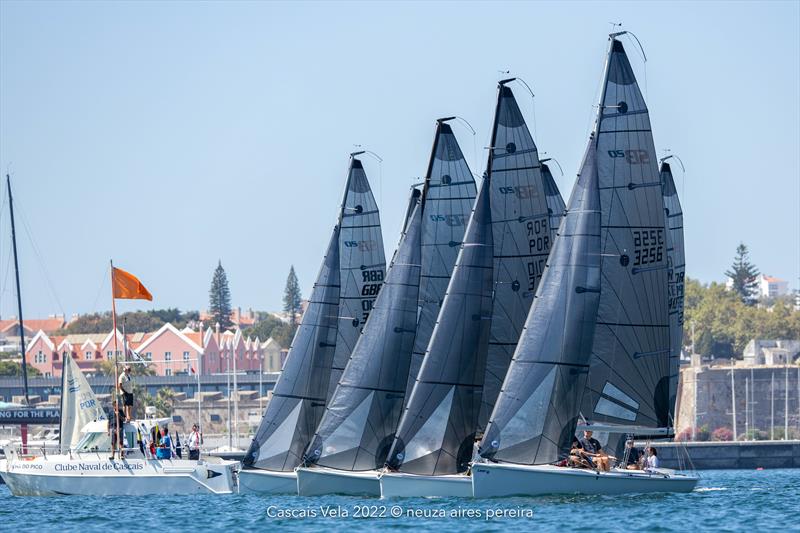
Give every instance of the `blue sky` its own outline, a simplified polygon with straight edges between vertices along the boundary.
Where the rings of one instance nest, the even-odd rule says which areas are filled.
[[[627,45],[650,108],[656,146],[681,155],[687,173],[676,178],[684,203],[688,274],[704,281],[721,280],[739,240],[746,242],[760,271],[798,283],[800,264],[800,6],[799,2],[553,2],[529,3],[25,2],[0,2],[0,168],[11,171],[17,201],[25,222],[19,230],[26,315],[101,311],[109,308],[108,259],[138,275],[155,296],[152,307],[204,308],[213,269],[220,258],[228,272],[234,305],[278,310],[289,265],[295,264],[305,296],[310,292],[336,214],[349,154],[357,143],[380,154],[385,162],[364,161],[382,210],[387,256],[396,244],[408,186],[425,172],[436,118],[455,114],[466,118],[478,132],[455,128],[474,172],[483,171],[499,71],[509,70],[532,85],[536,102],[517,89],[522,109],[535,130],[538,147],[561,163],[565,175],[555,177],[565,197],[569,195],[592,121],[610,21],[621,21],[642,40],[648,59],[646,66],[631,45]],[[8,207],[4,203],[0,223],[0,315],[16,314],[9,248]],[[125,302],[123,310],[151,306]]]

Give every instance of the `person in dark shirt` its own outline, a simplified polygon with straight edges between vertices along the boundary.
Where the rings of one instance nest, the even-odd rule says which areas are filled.
[[[588,430],[584,430],[584,438],[580,440],[583,451],[583,455],[596,467],[601,470],[606,471],[610,470],[609,463],[609,459],[607,455],[603,450],[600,442],[592,437],[592,431]]]
[[[626,468],[630,470],[639,470],[640,468],[639,464],[641,455],[638,449],[634,445],[633,439],[626,442],[626,448],[628,448],[627,457]]]
[[[117,427],[119,427],[119,431],[120,441],[122,441],[123,426],[125,421],[124,411],[119,407],[116,397],[113,401],[112,407],[108,412],[108,432],[111,438],[111,455],[108,459],[113,460],[115,456],[115,452],[117,448],[117,437],[118,439]],[[124,458],[122,442],[120,442],[120,458]]]

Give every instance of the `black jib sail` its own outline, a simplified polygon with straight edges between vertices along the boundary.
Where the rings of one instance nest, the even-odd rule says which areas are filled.
[[[416,328],[421,264],[421,230],[422,204],[418,203],[413,210],[389,269],[385,283],[376,300],[371,317],[358,341],[306,454],[306,463],[344,470],[371,470],[382,466],[390,447],[401,411]]]
[[[466,471],[472,455],[479,412],[489,334],[492,303],[492,269],[493,255],[489,180],[485,178],[476,201],[430,343],[402,418],[388,462],[390,467],[405,472],[430,475],[451,474]]]
[[[666,235],[668,268],[667,272],[669,293],[670,359],[669,364],[669,417],[670,427],[674,427],[674,419],[678,385],[680,357],[683,340],[684,306],[685,260],[683,225],[683,213],[670,166],[666,161],[662,161],[660,173],[665,212],[667,233]]]
[[[669,425],[669,362],[670,344],[667,283],[667,247],[663,199],[648,111],[623,45],[614,35],[611,40],[596,128],[596,153],[602,217],[601,226],[601,293],[588,382],[581,406],[581,414],[587,421],[647,427],[665,427]]]
[[[356,220],[344,217],[348,213],[354,213],[358,205],[375,205],[360,162],[353,159],[337,223],[334,229],[306,311],[293,341],[282,372],[275,386],[271,400],[243,462],[245,466],[276,471],[291,471],[301,463],[303,454],[315,431],[324,411],[328,391],[331,368],[340,320],[340,302],[352,300],[359,295],[354,283],[345,290],[340,290],[340,249],[353,248],[348,258],[349,263],[361,262],[365,264],[375,261],[376,253],[382,262],[383,250],[379,227],[361,228],[364,232],[358,237],[378,241],[380,250],[376,252],[369,247],[359,252],[359,246],[347,247],[341,227],[344,220]],[[347,239],[353,239],[355,228],[350,224]],[[368,216],[370,222],[379,220],[376,212]]]
[[[406,400],[409,397],[429,342],[453,269],[469,216],[475,199],[476,189],[473,177],[448,121],[453,118],[439,119],[426,175],[423,193],[422,248],[422,269],[420,281],[420,309],[416,336],[406,390]]]
[[[328,391],[328,400],[332,395],[370,313],[385,276],[385,256],[378,209],[361,161],[353,156],[349,173],[347,191],[341,222],[341,235],[339,248],[341,279],[340,317]]]
[[[526,464],[550,463],[558,459],[561,450],[569,445],[577,423],[580,397],[586,382],[600,290],[600,217],[594,144],[591,140],[578,179],[574,188],[534,301],[479,449],[481,456],[487,459]]]
[[[551,175],[549,182],[543,173],[536,146],[511,89],[505,84],[513,80],[503,80],[499,86],[492,137],[487,166],[487,175],[491,183],[491,202],[494,250],[494,299],[490,338],[479,427],[484,428],[495,402],[527,316],[555,235],[554,223],[563,213],[564,203]]]

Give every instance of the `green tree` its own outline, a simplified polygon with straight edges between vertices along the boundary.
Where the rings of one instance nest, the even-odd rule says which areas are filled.
[[[287,278],[283,300],[284,304],[284,311],[290,314],[291,318],[292,324],[296,324],[298,315],[300,314],[301,308],[301,293],[297,277],[293,265],[291,265],[289,274]]]
[[[750,262],[748,249],[744,243],[740,243],[736,250],[736,256],[730,269],[724,273],[732,280],[733,289],[739,296],[742,302],[748,305],[754,305],[757,301],[757,279],[759,275],[758,269]]]
[[[222,266],[220,261],[213,275],[211,287],[209,293],[209,311],[215,324],[219,322],[221,329],[226,329],[233,326],[231,318],[231,297],[226,274]]]
[[[134,385],[134,397],[140,400],[139,402],[134,402],[134,405],[141,405],[141,411],[137,410],[135,416],[140,417],[144,415],[144,407],[151,406],[155,406],[158,417],[171,417],[174,406],[175,398],[175,393],[170,387],[161,388],[155,396],[150,395],[142,388]]]
[[[22,376],[22,370],[21,363],[14,361],[5,360],[0,362],[0,377],[17,377]],[[29,364],[27,365],[27,373],[29,377],[41,376],[41,372],[36,368]]]

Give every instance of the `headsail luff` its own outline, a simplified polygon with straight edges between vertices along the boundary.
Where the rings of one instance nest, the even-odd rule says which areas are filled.
[[[554,233],[551,216],[560,204],[563,213],[563,202],[553,181],[548,183],[542,172],[538,151],[510,87],[505,84],[512,80],[505,80],[499,85],[491,145],[487,166],[487,174],[491,183],[491,200],[494,252],[494,295],[493,314],[479,427],[484,428],[495,402],[543,272],[545,263],[551,248]]]
[[[339,321],[340,284],[339,279],[339,255],[340,229],[338,223],[334,229],[307,308],[293,341],[287,358],[259,427],[243,461],[244,466],[276,471],[291,471],[301,463],[303,454],[324,412]]]
[[[408,400],[425,353],[451,276],[475,198],[476,190],[474,179],[447,118],[438,121],[422,194],[422,268],[420,282],[420,306],[417,331],[406,390],[406,400]]]
[[[385,277],[385,256],[378,209],[361,161],[353,155],[340,217],[341,236],[339,246],[341,291],[339,313],[340,318],[328,391],[329,400],[338,383],[342,372],[362,331]]]
[[[376,301],[371,315],[345,369],[306,454],[306,463],[344,470],[369,470],[381,467],[384,463],[395,432],[402,408],[411,355],[416,329],[421,257],[421,227],[422,209],[419,203],[413,211],[392,262],[385,283]]]
[[[589,421],[655,427],[668,426],[670,329],[668,311],[666,233],[662,193],[648,111],[622,43],[613,35],[611,41],[596,128],[596,149],[601,208],[602,276],[601,293],[588,383],[582,402],[581,413]]]
[[[60,432],[60,453],[66,453],[78,443],[83,436],[81,432],[85,425],[93,421],[107,419],[105,414],[85,376],[69,353],[65,353],[62,368],[62,386]]]
[[[669,301],[670,347],[669,378],[669,427],[674,427],[674,418],[676,405],[679,374],[680,357],[683,341],[684,305],[685,261],[683,226],[683,215],[680,202],[669,163],[662,162],[660,169],[665,212],[665,216],[667,220],[667,248]]]
[[[525,464],[539,464],[554,462],[570,442],[576,426],[581,396],[587,377],[600,288],[600,216],[594,144],[590,141],[578,179],[573,189],[566,215],[562,221],[533,304],[479,449],[481,456],[493,460]]]
[[[429,475],[452,474],[466,471],[471,459],[478,419],[489,334],[492,304],[492,272],[493,254],[489,179],[484,179],[477,198],[429,346],[410,398],[404,411],[388,461],[389,466],[404,472]]]

